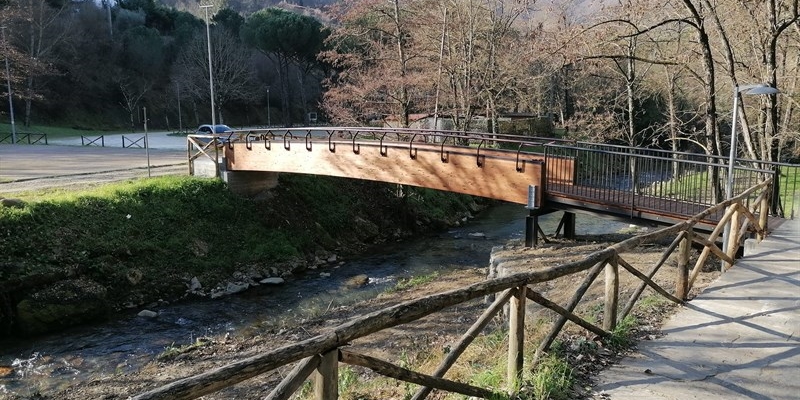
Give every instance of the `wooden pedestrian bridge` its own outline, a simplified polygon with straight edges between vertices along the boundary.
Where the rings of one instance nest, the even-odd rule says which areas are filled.
[[[589,212],[630,220],[642,220],[664,225],[682,221],[722,201],[728,174],[728,158],[693,153],[677,152],[523,136],[405,129],[351,128],[319,128],[244,130],[215,136],[191,135],[188,142],[190,160],[212,159],[217,168],[213,173],[224,175],[232,185],[269,180],[268,174],[295,173],[336,176],[415,186],[468,194],[527,205],[533,217],[559,210],[567,212],[563,226],[569,238],[574,232],[574,212]],[[773,175],[777,184],[781,181],[777,164],[739,160],[735,173],[733,193],[737,194]],[[703,217],[697,228],[712,231],[723,216],[722,211]],[[773,214],[786,214],[779,197],[772,193],[767,197]]]
[[[720,183],[727,175],[726,165],[714,157],[547,139],[497,135],[379,129],[311,128],[237,132],[224,138],[190,137],[190,159],[210,158],[222,161],[222,172],[308,173],[366,179],[427,187],[489,197],[529,205],[533,214],[551,210],[582,211],[658,222],[667,226],[632,237],[574,261],[485,280],[469,286],[395,304],[326,329],[312,337],[171,382],[151,383],[152,388],[133,399],[190,399],[216,393],[224,399],[226,387],[271,374],[280,382],[260,389],[259,399],[289,399],[310,378],[313,382],[313,399],[338,399],[339,363],[354,365],[394,379],[419,385],[413,399],[424,399],[435,389],[480,398],[512,398],[520,387],[526,359],[534,363],[547,351],[568,321],[597,336],[602,341],[610,338],[618,323],[631,313],[645,289],[681,305],[685,300],[700,270],[718,259],[723,269],[732,266],[739,247],[747,237],[759,240],[767,234],[770,217],[790,207],[773,200],[779,176],[778,170],[741,159],[735,171],[735,190],[732,198],[721,201]],[[447,308],[491,296],[496,297],[432,371],[417,371],[396,361],[384,360],[357,350],[352,342],[369,341],[370,335],[435,314]],[[507,375],[503,387],[482,387],[448,378],[446,373],[502,309],[507,306]],[[533,302],[552,311],[555,317],[545,338],[527,353],[525,347],[526,302]],[[532,285],[568,276],[575,277],[575,292],[566,304],[555,304]],[[603,302],[602,322],[581,315],[576,310],[590,288],[600,284]],[[669,243],[657,263],[641,270],[631,265],[639,246],[665,242]],[[619,292],[620,275],[627,274],[642,282],[633,292]],[[652,278],[662,269],[674,277],[670,288],[656,283]],[[717,241],[725,226],[731,231],[724,246]]]

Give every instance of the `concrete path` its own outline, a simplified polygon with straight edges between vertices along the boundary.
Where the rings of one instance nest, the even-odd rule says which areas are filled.
[[[640,342],[636,353],[599,375],[595,391],[601,398],[620,399],[780,399],[800,399],[800,219],[785,221],[775,228],[768,238],[756,245],[748,244],[745,256],[700,295],[687,304],[662,328],[666,336],[653,341]]]

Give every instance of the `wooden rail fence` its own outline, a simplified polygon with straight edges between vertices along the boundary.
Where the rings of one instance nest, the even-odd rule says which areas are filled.
[[[314,395],[317,400],[338,399],[338,364],[343,363],[369,368],[379,374],[421,386],[412,399],[420,400],[436,389],[482,398],[490,398],[505,391],[500,388],[482,388],[444,378],[445,374],[504,305],[509,304],[507,391],[512,392],[518,388],[523,369],[525,312],[526,301],[530,300],[557,313],[559,317],[536,350],[536,356],[548,350],[566,322],[570,321],[603,338],[608,338],[619,322],[627,316],[646,287],[679,304],[685,300],[697,274],[712,253],[727,264],[732,264],[739,244],[748,232],[754,232],[759,239],[765,236],[772,178],[748,189],[738,196],[709,208],[684,222],[633,237],[586,256],[583,260],[487,280],[462,288],[407,301],[363,316],[333,328],[314,337],[235,362],[213,370],[179,380],[137,395],[132,399],[192,399],[212,393],[283,366],[298,362],[294,368],[266,398],[272,400],[289,399],[311,375],[314,382]],[[352,341],[395,326],[411,322],[451,306],[498,293],[495,300],[461,338],[432,374],[424,374],[363,354],[344,349]],[[527,286],[589,270],[567,305],[561,307]],[[600,272],[604,272],[605,295],[602,327],[582,318],[573,312]],[[622,258],[622,254],[644,244],[671,237],[675,238],[648,272],[639,271]],[[679,249],[674,295],[651,279],[677,248]],[[640,279],[641,283],[620,309],[619,282],[620,267]],[[727,208],[720,226],[707,237],[694,233],[694,226],[705,217]],[[723,253],[715,244],[724,223],[733,224],[727,253]],[[689,269],[691,243],[702,244],[703,250],[693,268]]]

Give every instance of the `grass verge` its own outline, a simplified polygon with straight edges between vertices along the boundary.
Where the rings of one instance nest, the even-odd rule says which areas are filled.
[[[229,279],[234,272],[274,269],[284,272],[299,261],[313,260],[317,251],[334,251],[344,256],[364,250],[367,244],[409,235],[419,230],[442,227],[459,220],[474,204],[470,197],[429,191],[416,192],[413,201],[395,195],[393,185],[335,178],[285,175],[266,201],[253,201],[232,195],[222,181],[187,177],[165,177],[126,181],[80,191],[61,190],[18,194],[25,204],[22,208],[0,207],[0,293],[6,293],[0,312],[0,332],[8,330],[14,317],[13,309],[18,302],[61,280],[81,278],[81,285],[102,288],[95,291],[116,307],[144,304],[159,299],[173,299],[184,294],[188,280],[196,276],[204,285]],[[57,293],[50,300],[59,300]]]

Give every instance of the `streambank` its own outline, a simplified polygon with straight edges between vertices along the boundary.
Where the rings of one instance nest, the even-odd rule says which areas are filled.
[[[206,371],[289,344],[310,338],[343,322],[403,301],[462,287],[485,279],[492,248],[513,251],[538,264],[547,265],[584,249],[589,251],[611,245],[600,237],[575,242],[556,240],[537,249],[526,249],[520,246],[525,210],[514,205],[489,208],[469,223],[423,239],[384,244],[366,256],[347,259],[343,265],[314,273],[277,287],[259,287],[237,296],[228,296],[212,301],[172,304],[156,307],[158,317],[150,319],[133,315],[89,329],[74,330],[28,343],[10,359],[15,369],[10,378],[0,379],[0,394],[5,384],[10,399],[76,399],[97,398],[122,399],[172,381]],[[481,313],[485,305],[477,300],[352,343],[367,354],[415,364],[434,356],[443,356]],[[580,364],[576,369],[584,377],[613,361],[616,353],[598,346],[591,334],[569,329],[564,335],[564,346],[570,358]],[[351,398],[403,398],[410,387],[391,382],[375,385],[381,378],[375,374],[358,370],[354,377],[359,383],[350,386]],[[207,397],[216,399],[264,397],[288,370],[281,369]],[[566,277],[535,289],[561,304],[574,291],[574,277]],[[497,354],[495,350],[475,354],[480,359],[464,362],[465,381],[486,373],[486,354]],[[657,318],[665,314],[649,308],[642,314],[647,326],[639,330],[644,335],[657,335]],[[662,251],[657,246],[638,250],[634,263],[641,268],[651,263]],[[622,224],[601,220],[582,232],[617,232]],[[367,274],[368,283],[360,288],[347,285],[351,277]],[[531,317],[532,326],[546,329],[550,315]],[[544,218],[545,232],[552,232],[559,220]],[[597,312],[596,301],[590,301],[580,307],[587,313]],[[488,328],[490,336],[505,329],[499,320]],[[623,293],[633,289],[624,279],[619,290]],[[0,365],[9,365],[7,355],[0,355]],[[429,279],[411,279],[420,275]],[[588,386],[582,381],[578,388]]]
[[[101,319],[122,311],[153,308],[183,299],[217,297],[237,293],[258,285],[268,285],[339,265],[344,260],[374,246],[397,241],[460,224],[486,206],[468,196],[376,183],[337,178],[282,175],[280,185],[261,200],[242,199],[229,193],[221,181],[181,177],[167,177],[116,183],[83,191],[18,196],[25,202],[21,207],[0,207],[0,335],[38,335]]]

